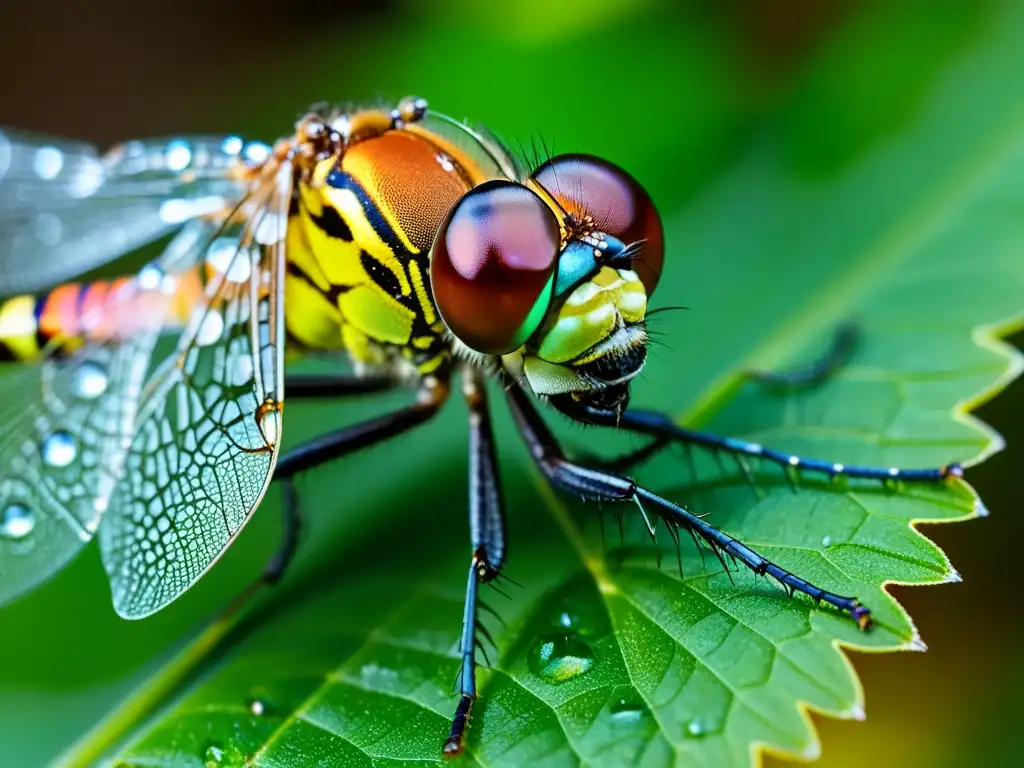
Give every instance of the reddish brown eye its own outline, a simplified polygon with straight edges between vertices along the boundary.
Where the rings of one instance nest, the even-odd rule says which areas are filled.
[[[536,193],[515,182],[497,180],[484,183],[466,194],[451,210],[438,229],[431,254],[430,276],[434,299],[445,323],[455,336],[472,349],[488,354],[503,354],[518,348],[539,326],[551,296],[551,277],[556,265],[560,244],[560,229],[554,213]]]
[[[628,245],[643,241],[642,249],[634,261],[634,268],[646,288],[648,295],[652,293],[661,275],[664,256],[663,231],[660,217],[649,195],[635,179],[622,169],[597,157],[583,154],[566,154],[554,157],[538,169],[532,177],[568,211],[579,218],[590,216],[596,229],[617,237]]]

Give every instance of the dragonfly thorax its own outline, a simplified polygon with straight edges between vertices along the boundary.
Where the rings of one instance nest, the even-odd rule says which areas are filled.
[[[377,135],[351,142],[338,153],[319,162],[309,177],[298,181],[289,228],[288,257],[290,264],[286,285],[286,324],[291,335],[308,348],[345,350],[358,364],[382,366],[398,358],[413,364],[422,375],[433,372],[450,361],[449,345],[429,287],[429,254],[435,233],[446,212],[473,186],[470,172],[432,136],[401,129],[390,129]]]

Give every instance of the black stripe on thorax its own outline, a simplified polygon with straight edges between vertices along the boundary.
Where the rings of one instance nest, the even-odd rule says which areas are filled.
[[[353,234],[348,224],[336,209],[324,204],[321,215],[317,215],[307,209],[307,214],[317,227],[330,237],[349,242],[353,242]]]
[[[340,296],[350,290],[352,286],[339,285],[331,284],[329,288],[325,290],[298,265],[292,261],[286,262],[286,272],[302,280],[308,284],[326,297],[333,306],[337,307]]]
[[[356,197],[369,223],[381,240],[389,246],[399,258],[410,255],[373,200],[352,176],[336,168],[329,173],[326,179],[326,185],[337,189],[351,191]],[[348,241],[352,241],[350,229]],[[349,229],[346,223],[345,230]]]

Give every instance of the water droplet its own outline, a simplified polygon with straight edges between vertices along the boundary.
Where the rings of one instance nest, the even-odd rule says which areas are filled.
[[[40,178],[45,181],[49,181],[55,179],[60,173],[64,164],[64,156],[60,149],[52,146],[45,146],[37,149],[33,163],[33,169]]]
[[[49,466],[57,468],[66,467],[74,461],[77,455],[77,445],[70,433],[62,430],[51,434],[42,442],[41,449],[43,461]]]
[[[28,508],[18,503],[10,503],[0,514],[0,536],[11,539],[21,539],[29,535],[34,528],[36,520],[34,513]]]
[[[623,698],[611,706],[611,723],[621,726],[632,725],[641,721],[644,717],[648,710],[644,704]]]
[[[218,342],[222,337],[224,330],[224,319],[220,312],[214,309],[207,309],[204,314],[195,335],[195,344],[202,347],[209,346]]]
[[[246,162],[252,165],[258,165],[264,162],[271,154],[271,148],[266,144],[258,142],[253,142],[244,147],[243,155]]]
[[[231,376],[228,382],[235,386],[244,386],[250,382],[254,373],[254,367],[251,355],[243,354],[239,354],[236,358],[230,369]]]
[[[77,170],[74,175],[68,182],[66,188],[69,195],[75,198],[87,197],[95,192],[104,181],[104,166],[97,160],[85,161],[80,158],[76,164]]]
[[[241,137],[235,136],[229,136],[222,141],[221,148],[222,152],[230,156],[235,156],[239,155],[243,147],[243,141]]]
[[[568,612],[564,611],[560,614],[558,622],[562,627],[569,628],[571,627],[573,622],[572,618]]]
[[[595,665],[595,654],[590,645],[582,638],[575,634],[551,634],[541,638],[533,648],[529,658],[530,665],[535,674],[552,683],[563,683],[576,678],[590,670]]]
[[[72,383],[72,390],[75,396],[87,400],[93,400],[105,393],[109,385],[109,378],[104,368],[97,363],[87,361],[78,366],[73,374]]]
[[[693,719],[688,724],[686,730],[688,735],[692,737],[699,737],[705,735],[705,728],[701,722],[697,719]]]
[[[192,159],[192,152],[188,143],[182,140],[174,140],[168,143],[165,152],[165,159],[168,169],[174,172],[183,171],[190,163]]]
[[[830,536],[827,535],[822,538],[821,543],[823,547],[828,547],[831,545],[832,541]]]
[[[259,223],[255,227],[254,238],[256,242],[262,245],[273,245],[283,239],[287,230],[287,216],[265,211],[259,219]]]
[[[248,693],[248,697],[245,704],[246,709],[254,716],[258,717],[263,716],[273,716],[278,709],[278,707],[273,696],[265,686],[257,686],[250,689]],[[228,751],[230,754],[230,745]]]
[[[159,286],[161,281],[164,276],[164,271],[157,265],[151,263],[144,266],[137,275],[138,286],[144,290],[156,290]]]
[[[253,257],[251,250],[241,246],[238,237],[222,237],[216,239],[208,249],[206,259],[207,263],[216,273],[224,275],[226,281],[234,283],[245,283],[250,279]]]
[[[223,764],[225,754],[223,748],[217,744],[210,744],[203,754],[203,759],[205,764],[205,768],[216,768]]]

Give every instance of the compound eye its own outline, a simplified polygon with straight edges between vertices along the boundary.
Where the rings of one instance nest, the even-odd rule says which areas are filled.
[[[541,324],[551,299],[553,276],[560,247],[560,228],[554,213],[536,193],[517,183],[495,179],[480,185],[463,196],[449,212],[437,231],[431,252],[430,279],[435,302],[445,323],[452,333],[471,349],[490,355],[504,354],[521,346]]]
[[[554,157],[534,172],[533,179],[552,195],[564,209],[579,219],[591,218],[595,229],[617,237],[627,245],[643,242],[638,254],[633,260],[634,268],[644,285],[648,295],[652,294],[661,275],[664,257],[663,230],[660,217],[649,195],[637,181],[623,169],[597,157],[583,154],[565,154]]]

